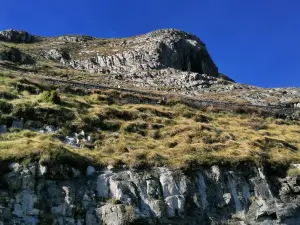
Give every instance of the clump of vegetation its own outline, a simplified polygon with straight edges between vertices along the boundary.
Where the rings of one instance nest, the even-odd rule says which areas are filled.
[[[212,118],[199,113],[196,115],[195,114],[194,120],[197,122],[205,123],[209,123],[212,119]]]
[[[15,94],[11,93],[11,90],[10,92],[6,91],[0,91],[0,98],[8,100],[16,99],[17,97]]]
[[[300,174],[300,169],[298,168],[291,168],[287,171],[287,175],[290,176],[299,176]]]
[[[131,133],[137,133],[141,135],[145,136],[147,132],[146,130],[148,126],[148,124],[144,122],[140,121],[135,121],[137,122],[131,122],[127,124],[125,124],[124,129],[124,131]]]
[[[12,110],[12,104],[9,103],[5,101],[0,100],[0,113],[4,114],[5,113],[10,113]]]
[[[57,91],[56,90],[53,90],[49,91],[44,91],[41,95],[40,99],[44,102],[56,104],[60,104],[61,102],[60,96],[59,95]]]
[[[113,205],[117,205],[122,204],[121,201],[115,198],[112,198],[110,199],[106,202],[113,204]]]

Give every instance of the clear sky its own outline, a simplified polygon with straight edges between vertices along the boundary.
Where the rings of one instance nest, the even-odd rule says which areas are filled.
[[[161,28],[176,28],[196,34],[206,45],[220,72],[224,73],[238,82],[267,87],[292,86],[300,87],[300,0],[294,0],[153,0],[47,0],[10,0],[6,1],[1,0],[0,30],[11,28],[25,30],[31,33],[46,36],[53,36],[67,34],[83,34],[100,37],[122,37],[140,34]]]

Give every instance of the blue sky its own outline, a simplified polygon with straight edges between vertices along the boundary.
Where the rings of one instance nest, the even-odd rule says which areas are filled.
[[[84,34],[101,37],[121,37],[135,35],[161,28],[176,28],[196,34],[206,45],[219,70],[238,82],[267,87],[292,86],[300,87],[300,0],[294,0],[202,0],[151,0],[147,1],[139,0],[50,0],[46,1],[38,0],[12,0],[6,1],[2,0],[1,4],[0,23],[0,30],[11,28],[25,30],[31,33],[46,36],[53,36],[67,34]]]

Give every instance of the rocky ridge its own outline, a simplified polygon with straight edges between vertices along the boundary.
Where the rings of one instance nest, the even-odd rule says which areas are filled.
[[[78,77],[73,75],[78,72],[86,74],[80,78],[82,83],[105,84],[112,87],[144,89],[151,91],[157,90],[209,99],[242,102],[265,106],[272,105],[294,107],[298,107],[300,94],[299,89],[295,88],[262,88],[236,83],[225,75],[219,72],[217,67],[210,56],[204,43],[195,35],[175,29],[162,29],[142,35],[126,38],[98,38],[82,35],[68,35],[56,37],[43,37],[32,35],[24,31],[8,30],[0,32],[0,60],[15,63],[15,68],[19,68],[20,73],[24,73],[24,68],[34,74],[72,81],[78,81]]]
[[[87,36],[73,35],[62,36],[54,38],[42,38],[31,35],[24,31],[7,30],[0,33],[1,40],[5,42],[20,43],[32,43],[31,46],[34,46],[34,42],[41,43],[42,47],[38,44],[32,53],[36,57],[41,56],[46,59],[53,60],[65,66],[78,70],[99,74],[107,74],[105,78],[116,85],[121,85],[127,82],[139,87],[173,87],[176,89],[198,87],[208,87],[219,82],[217,78],[219,78],[223,84],[233,81],[223,75],[219,75],[218,69],[211,58],[204,43],[195,35],[174,29],[163,29],[146,34],[130,38],[116,39],[98,39]]]
[[[25,31],[16,30],[12,29],[7,30],[1,31],[0,32],[0,41],[8,42],[21,43],[31,43],[38,40],[37,39],[37,38]]]

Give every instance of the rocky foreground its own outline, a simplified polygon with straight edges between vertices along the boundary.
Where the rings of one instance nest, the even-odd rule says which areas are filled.
[[[95,225],[101,224],[112,225],[135,224],[193,224],[197,225],[226,224],[236,225],[255,224],[268,225],[283,224],[294,225],[298,224],[300,217],[300,194],[299,177],[280,177],[280,174],[254,167],[232,169],[216,166],[190,171],[187,175],[181,171],[164,168],[155,168],[148,170],[115,170],[110,167],[108,169],[99,171],[90,166],[84,172],[71,167],[61,166],[52,168],[35,163],[24,166],[13,162],[10,166],[11,171],[1,178],[0,195],[0,224],[24,224]]]

